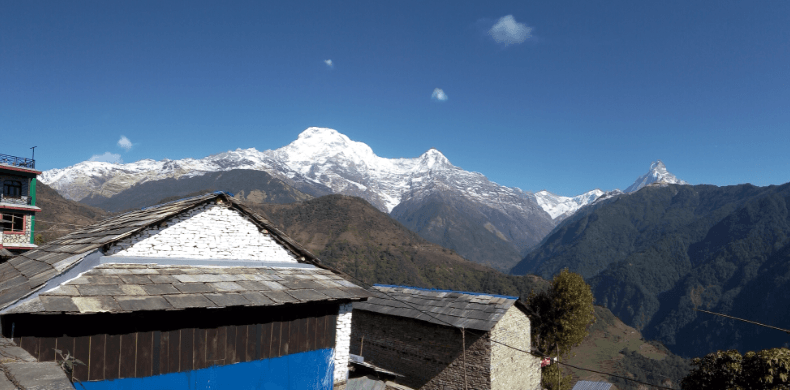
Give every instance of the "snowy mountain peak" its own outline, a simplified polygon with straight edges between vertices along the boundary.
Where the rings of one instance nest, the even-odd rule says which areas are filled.
[[[653,183],[668,184],[677,184],[686,185],[690,184],[676,177],[676,176],[667,171],[665,164],[660,159],[651,164],[649,172],[644,175],[639,177],[634,183],[625,190],[625,193],[630,193],[635,192],[644,187]]]
[[[421,167],[429,170],[450,169],[454,167],[446,157],[438,150],[434,148],[431,148],[419,157],[419,162]]]
[[[343,134],[333,129],[314,127],[310,127],[301,133],[295,141],[273,152],[277,157],[301,166],[312,165],[324,162],[329,159],[337,160],[365,166],[378,159],[369,146],[361,142],[353,141]]]
[[[554,220],[567,218],[581,208],[596,201],[600,197],[605,194],[599,188],[573,197],[560,196],[545,190],[540,191],[534,194],[539,206],[551,216]]]

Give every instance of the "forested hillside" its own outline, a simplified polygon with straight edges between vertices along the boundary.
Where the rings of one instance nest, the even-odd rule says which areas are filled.
[[[546,278],[566,267],[583,275],[593,287],[596,303],[607,307],[626,323],[640,329],[647,339],[658,339],[676,353],[686,356],[700,356],[714,350],[733,348],[752,350],[781,346],[789,341],[780,333],[694,311],[695,306],[786,328],[790,327],[790,267],[790,183],[781,186],[759,187],[744,185],[723,187],[671,185],[645,188],[636,193],[617,197],[585,210],[562,224],[512,271],[515,275],[531,271]]]
[[[39,244],[47,242],[69,233],[78,227],[90,225],[112,215],[103,210],[74,201],[65,199],[53,189],[38,181],[36,186],[37,192],[37,198],[36,205],[42,209],[36,216],[35,231],[36,239]]]
[[[294,239],[304,245],[326,263],[368,283],[396,284],[422,287],[484,292],[526,297],[532,289],[540,289],[546,287],[546,281],[533,275],[521,276],[510,276],[485,266],[468,261],[452,251],[427,241],[360,198],[338,195],[330,195],[298,203],[278,205],[261,205],[260,208],[269,219]]]

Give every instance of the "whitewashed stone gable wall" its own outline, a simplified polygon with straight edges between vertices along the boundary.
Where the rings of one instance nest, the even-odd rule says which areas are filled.
[[[491,342],[491,390],[539,390],[541,377],[540,358],[513,349],[498,343]],[[514,304],[491,331],[490,335],[492,339],[525,351],[531,351],[531,325],[528,317],[519,309]]]
[[[263,233],[244,215],[223,205],[214,203],[201,206],[178,215],[168,221],[165,226],[149,228],[135,235],[120,241],[108,249],[105,255],[139,257],[162,257],[208,259],[237,259],[297,263],[296,257],[273,239],[269,233]]]
[[[334,353],[334,362],[335,366],[334,373],[334,383],[346,382],[348,375],[348,369],[350,348],[352,317],[352,303],[340,305],[336,323],[336,342]]]

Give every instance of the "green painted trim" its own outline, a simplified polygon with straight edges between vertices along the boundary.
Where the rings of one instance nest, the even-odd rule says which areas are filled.
[[[31,206],[35,206],[36,202],[36,184],[37,180],[35,177],[31,179],[30,186],[29,195],[31,198]]]
[[[35,207],[36,199],[36,183],[37,179],[35,177],[31,179],[30,185],[30,189],[29,191],[31,199],[31,205]],[[30,244],[35,244],[35,214],[31,215],[30,240]]]

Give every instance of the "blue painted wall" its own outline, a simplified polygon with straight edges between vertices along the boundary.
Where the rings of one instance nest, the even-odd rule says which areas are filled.
[[[283,357],[212,367],[193,371],[167,374],[142,378],[128,378],[103,381],[74,383],[76,389],[97,390],[130,390],[134,389],[155,390],[245,390],[249,389],[284,390],[331,390],[333,386],[333,348],[288,355]]]

